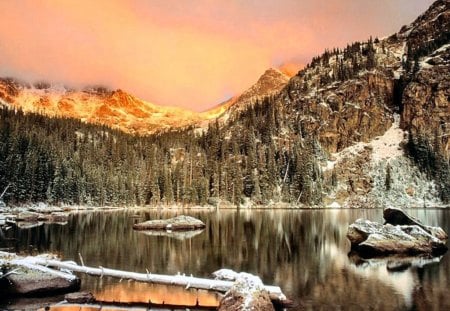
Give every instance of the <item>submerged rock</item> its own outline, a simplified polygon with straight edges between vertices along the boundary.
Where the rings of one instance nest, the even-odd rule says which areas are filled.
[[[264,286],[260,278],[247,273],[240,273],[232,287],[221,300],[218,309],[219,311],[248,310],[254,310],[271,311],[275,310],[268,292],[264,288]]]
[[[202,221],[193,217],[181,215],[173,218],[162,220],[151,220],[133,225],[133,229],[138,230],[170,230],[174,231],[187,230],[193,230],[205,228],[206,226]]]
[[[362,268],[378,268],[384,266],[389,273],[403,272],[409,269],[419,269],[424,267],[428,265],[438,264],[442,260],[443,256],[433,257],[425,254],[417,256],[408,256],[396,254],[389,256],[383,257],[367,258],[363,258],[356,252],[350,252],[348,256],[350,261],[355,265]]]
[[[446,245],[447,234],[441,228],[435,227],[425,226],[416,220],[407,215],[399,209],[387,208],[384,213],[385,218],[388,223],[384,225],[367,220],[361,219],[356,220],[348,229],[347,236],[352,245],[352,249],[366,257],[391,254],[406,254],[410,255],[421,254],[439,255],[445,253],[448,249]]]
[[[95,302],[95,298],[92,293],[88,292],[73,292],[75,293],[70,293],[65,295],[64,297],[67,302],[69,303],[82,304]]]
[[[41,226],[45,223],[41,221],[35,222],[27,222],[21,221],[16,223],[17,227],[21,229],[29,229]]]

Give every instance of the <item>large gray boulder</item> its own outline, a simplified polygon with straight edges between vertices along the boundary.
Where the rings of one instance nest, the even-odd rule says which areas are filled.
[[[16,267],[12,266],[7,269],[13,272],[11,273],[6,272],[4,277],[0,278],[0,288],[3,295],[23,296],[52,295],[50,294],[69,292],[78,290],[80,287],[80,279],[78,278],[68,279],[63,277],[37,270],[23,267]]]
[[[349,226],[347,237],[350,241],[353,249],[363,256],[368,257],[392,254],[403,254],[407,255],[426,254],[434,256],[445,253],[448,249],[446,245],[447,235],[441,228],[426,226],[415,220],[399,209],[387,208],[384,213],[386,224],[382,224],[363,219],[359,219]]]

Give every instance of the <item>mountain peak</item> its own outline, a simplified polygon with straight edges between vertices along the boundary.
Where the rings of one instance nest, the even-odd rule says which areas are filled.
[[[265,70],[256,83],[239,95],[235,96],[224,103],[204,113],[205,116],[209,119],[215,118],[219,116],[223,119],[227,119],[231,115],[243,110],[248,106],[263,98],[277,94],[282,90],[289,81],[290,77],[281,71],[272,67]]]
[[[266,78],[273,79],[289,80],[290,77],[287,74],[280,70],[272,67],[270,67],[260,76],[259,80]]]
[[[247,93],[252,93],[256,92],[261,95],[264,96],[268,95],[267,92],[270,92],[275,89],[279,90],[283,86],[289,81],[290,77],[284,73],[277,69],[269,68],[263,73],[255,84],[242,94],[243,96]]]
[[[403,26],[399,32],[400,37],[414,37],[423,35],[423,32],[426,31],[435,30],[429,35],[437,35],[436,30],[447,30],[447,33],[449,28],[445,28],[446,24],[445,22],[448,21],[450,14],[450,0],[437,0],[422,14],[412,23],[408,25]],[[420,40],[424,41],[425,37]]]
[[[288,76],[280,70],[272,67],[268,68],[264,73],[263,76],[266,75],[277,75]]]

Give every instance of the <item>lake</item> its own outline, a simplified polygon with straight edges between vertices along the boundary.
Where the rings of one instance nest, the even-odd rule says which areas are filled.
[[[11,229],[6,235],[17,240],[0,243],[0,247],[9,247],[15,252],[36,254],[46,252],[57,253],[65,259],[80,262],[80,254],[86,265],[135,271],[168,274],[186,273],[201,277],[207,277],[216,270],[225,268],[252,273],[260,276],[265,284],[280,286],[286,295],[295,301],[296,305],[292,310],[450,310],[450,261],[448,253],[432,262],[422,261],[398,267],[394,263],[381,260],[364,261],[349,255],[350,244],[345,235],[349,224],[359,218],[382,222],[382,210],[347,209],[343,210],[262,210],[186,211],[182,213],[202,219],[206,224],[206,230],[178,236],[147,235],[132,229],[134,223],[150,219],[164,218],[182,214],[180,210],[169,212],[134,210],[107,212],[90,212],[71,215],[67,225],[45,225],[29,229]],[[164,287],[140,288],[140,284],[115,279],[94,277],[82,275],[82,289],[114,300],[139,299],[139,292],[153,292],[152,302],[178,302],[191,299],[180,291]],[[450,232],[450,210],[430,209],[415,209],[408,212],[427,225],[441,226],[446,232]],[[202,302],[206,305],[215,303],[214,298],[203,292]],[[10,302],[0,302],[0,308],[7,308]]]

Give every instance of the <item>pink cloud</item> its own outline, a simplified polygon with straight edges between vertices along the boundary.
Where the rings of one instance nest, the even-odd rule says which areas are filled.
[[[227,94],[236,94],[252,84],[267,67],[290,63],[305,63],[328,47],[342,46],[351,41],[367,39],[369,35],[382,36],[394,32],[429,6],[433,0],[382,0],[306,1],[232,0],[228,1],[210,0],[187,1],[171,0],[137,1],[76,1],[25,0],[0,2],[0,76],[10,75],[29,80],[47,80],[77,86],[89,84],[104,84],[114,88],[121,88],[149,101],[165,105],[182,106],[197,110],[203,110],[216,104]]]

